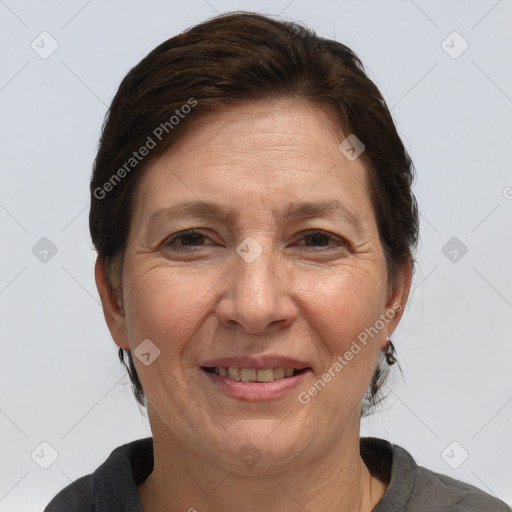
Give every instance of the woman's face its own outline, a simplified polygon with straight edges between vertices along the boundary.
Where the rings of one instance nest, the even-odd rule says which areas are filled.
[[[388,286],[385,260],[370,199],[367,171],[361,157],[351,161],[338,148],[344,137],[324,112],[310,104],[278,100],[247,104],[197,118],[173,149],[149,166],[137,188],[122,277],[124,313],[109,322],[115,341],[125,349],[130,349],[148,400],[152,428],[200,456],[230,468],[258,459],[258,468],[290,464],[296,457],[311,458],[331,449],[345,436],[358,435],[361,402],[376,367],[378,355],[397,322],[407,280],[393,290]]]

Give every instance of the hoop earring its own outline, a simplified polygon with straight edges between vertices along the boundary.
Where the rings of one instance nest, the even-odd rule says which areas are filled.
[[[396,353],[395,348],[391,340],[388,337],[388,344],[387,349],[385,353],[386,360],[388,365],[390,366],[394,365],[397,361],[395,354]]]

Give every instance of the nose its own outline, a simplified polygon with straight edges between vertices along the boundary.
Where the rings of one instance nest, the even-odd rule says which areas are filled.
[[[219,323],[228,329],[235,329],[247,334],[267,334],[291,325],[297,316],[297,312],[290,281],[283,266],[278,265],[279,260],[271,250],[266,250],[250,263],[237,255],[234,259],[234,267],[229,274],[225,283],[226,287],[217,305],[216,312]]]

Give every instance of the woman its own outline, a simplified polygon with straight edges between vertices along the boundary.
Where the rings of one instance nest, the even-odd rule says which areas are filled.
[[[131,70],[117,91],[104,127],[91,184],[90,230],[98,255],[95,274],[107,324],[127,366],[138,401],[147,406],[153,437],[119,447],[93,475],[83,477],[56,496],[46,511],[218,511],[223,510],[270,511],[506,511],[508,506],[474,487],[419,467],[405,450],[380,439],[359,439],[360,418],[378,399],[386,367],[396,361],[390,338],[400,319],[409,293],[419,223],[411,187],[413,167],[380,93],[366,75],[358,58],[343,44],[322,39],[301,27],[246,12],[215,17],[163,43]]]

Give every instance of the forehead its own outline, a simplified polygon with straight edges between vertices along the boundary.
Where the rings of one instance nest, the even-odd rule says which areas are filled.
[[[217,151],[215,156],[222,156],[222,150],[227,151],[234,160],[245,157],[244,151],[249,151],[253,154],[260,154],[264,157],[271,154],[290,160],[295,156],[312,157],[311,150],[322,153],[334,142],[340,140],[336,145],[345,137],[334,116],[325,108],[309,102],[283,98],[283,99],[262,100],[234,106],[229,106],[220,111],[204,113],[193,120],[189,126],[184,137],[178,143],[175,153],[192,153],[197,156],[206,153],[210,156],[210,152],[214,147]]]
[[[315,104],[286,100],[255,102],[201,115],[193,120],[171,149],[147,168],[137,190],[136,208],[146,219],[158,209],[165,208],[184,200],[208,200],[234,207],[267,207],[273,210],[282,209],[283,205],[301,200],[309,202],[338,200],[354,211],[371,209],[366,166],[361,158],[351,161],[337,148],[346,136],[330,114]]]

